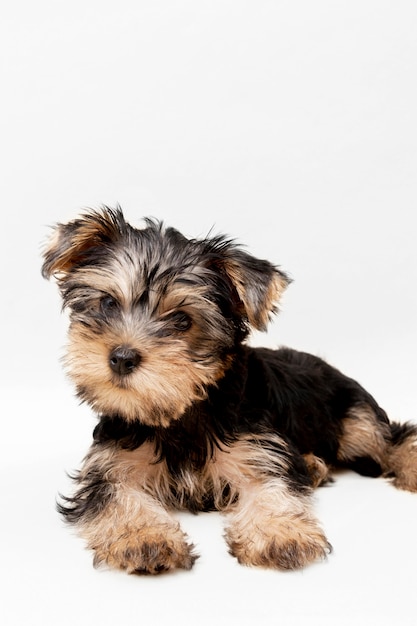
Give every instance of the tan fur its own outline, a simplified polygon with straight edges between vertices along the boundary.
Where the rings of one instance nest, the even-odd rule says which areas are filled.
[[[117,450],[113,447],[93,449],[86,461],[80,478],[99,468],[114,487],[114,494],[110,501],[100,514],[91,521],[84,522],[80,529],[80,534],[87,542],[88,547],[95,552],[94,565],[104,564],[133,573],[156,573],[177,568],[190,569],[196,557],[193,553],[193,546],[189,544],[178,523],[154,496],[146,491],[146,483],[154,479],[156,485],[164,470],[158,464],[154,464],[155,458],[152,446],[145,444],[135,454]]]
[[[203,366],[197,362],[191,362],[184,341],[155,342],[137,326],[134,333],[129,331],[129,325],[108,332],[98,338],[92,334],[88,334],[81,325],[73,324],[70,329],[68,349],[65,361],[69,375],[77,386],[88,388],[90,405],[99,412],[114,414],[122,413],[127,422],[140,419],[143,424],[167,427],[171,421],[179,418],[192,403],[205,397],[207,384],[214,382],[222,375],[224,364],[220,367],[218,363]],[[125,381],[115,381],[108,364],[110,350],[125,343],[137,348],[143,356],[142,366]]]
[[[125,485],[132,489],[143,491],[169,507],[182,508],[187,498],[192,498],[200,503],[207,494],[213,496],[216,509],[228,509],[233,505],[242,487],[263,475],[266,477],[273,473],[285,472],[287,468],[285,460],[268,450],[268,446],[275,442],[283,446],[282,440],[276,434],[262,437],[243,437],[229,447],[214,449],[213,456],[200,472],[189,471],[174,479],[169,473],[165,460],[159,460],[152,443],[146,442],[133,451],[109,447],[98,451],[87,459],[83,472],[86,476],[96,464],[102,470],[104,470],[111,483]],[[227,485],[230,489],[229,496],[225,502],[222,496],[223,489]],[[171,495],[174,488],[175,498]]]
[[[205,322],[201,318],[203,308],[206,315],[219,316],[216,306],[206,298],[207,287],[189,289],[181,285],[175,285],[163,296],[157,292],[149,292],[149,306],[138,317],[130,306],[135,297],[139,297],[144,287],[134,280],[134,265],[113,259],[107,269],[98,271],[93,267],[77,270],[77,284],[97,289],[97,302],[93,302],[98,309],[100,297],[107,293],[116,299],[122,309],[120,315],[110,328],[98,335],[90,331],[76,319],[72,319],[68,335],[69,341],[65,361],[68,373],[78,388],[84,389],[90,405],[98,412],[123,415],[127,421],[140,420],[143,424],[166,427],[181,416],[190,405],[206,397],[208,385],[215,384],[230,365],[230,358],[209,361],[190,357],[191,353],[199,355],[201,339],[199,328]],[[117,346],[127,345],[139,352],[142,359],[140,368],[127,379],[121,380],[114,377],[109,365],[109,355]],[[151,323],[156,330],[168,314],[180,309],[191,314],[195,322],[189,332],[183,336],[156,339],[148,332]],[[209,355],[215,348],[216,336],[210,338],[214,348],[206,347],[206,351]],[[156,321],[150,319],[150,310]]]
[[[189,497],[200,503],[207,494],[212,495],[216,507],[228,512],[226,538],[232,552],[242,563],[269,567],[290,568],[301,567],[311,561],[324,556],[328,550],[328,543],[309,509],[309,497],[292,494],[284,478],[277,477],[277,473],[286,469],[286,462],[268,450],[268,446],[274,443],[283,444],[277,435],[266,437],[244,437],[228,448],[215,450],[213,457],[200,472],[186,472],[174,481],[168,471],[164,460],[158,462],[153,445],[148,442],[133,451],[119,449],[112,446],[92,450],[81,472],[81,478],[98,469],[114,487],[114,495],[104,510],[94,520],[83,523],[81,533],[95,553],[95,561],[132,572],[146,570],[152,573],[177,567],[189,568],[195,558],[184,534],[165,507],[180,508]],[[227,485],[228,489],[226,500],[222,494]]]
[[[324,484],[330,480],[330,469],[322,459],[318,457],[311,453],[303,455],[303,456],[307,466],[312,483],[315,488],[323,484]]]
[[[145,571],[151,573],[178,568],[190,569],[194,561],[192,549],[179,525],[156,500],[142,491],[131,489],[125,486],[119,485],[116,497],[96,519],[83,525],[81,534],[87,541],[89,547],[95,551],[94,563],[98,565],[102,563],[133,573]]]
[[[398,488],[414,492],[417,492],[417,438],[407,438],[403,443],[392,447],[389,454],[388,461],[389,472],[394,474],[393,484]]]
[[[68,235],[68,230],[66,225],[60,224],[55,228],[46,248],[43,254],[47,260],[44,270],[46,275],[55,275],[56,278],[60,279],[77,263],[81,260],[86,250],[101,242],[101,238],[113,238],[117,239],[119,235],[111,221],[102,217],[99,213],[95,212],[90,214],[86,214],[82,220],[78,220],[76,231]]]
[[[261,320],[261,328],[265,328],[270,320],[270,314],[278,309],[276,308],[281,299],[284,292],[288,286],[289,280],[281,274],[275,274],[268,287],[268,288],[265,300],[265,306]]]
[[[232,553],[242,564],[284,569],[293,569],[302,567],[313,561],[325,557],[331,548],[311,511],[309,498],[292,494],[283,478],[272,478],[264,482],[257,480],[250,481],[241,491],[236,511],[230,515],[226,530],[226,539]]]
[[[369,457],[373,459],[380,464],[384,470],[387,466],[387,460],[388,442],[390,437],[389,426],[379,421],[371,407],[367,405],[363,405],[358,407],[354,407],[349,411],[348,416],[343,421],[343,433],[339,441],[338,459],[342,461],[348,461],[360,456]]]
[[[246,275],[239,264],[229,259],[225,265],[226,270],[234,285],[243,304],[250,324],[255,328],[259,330],[264,330],[268,323],[271,313],[275,311],[282,294],[288,285],[288,279],[282,275],[277,273],[272,277],[267,290],[262,299],[262,305],[260,306],[259,294],[256,294],[256,285],[248,285]]]
[[[417,438],[408,437],[405,441],[397,445],[391,445],[389,425],[379,422],[370,407],[364,406],[351,409],[349,416],[344,421],[344,433],[340,440],[339,459],[343,461],[360,456],[369,456],[380,464],[384,474],[388,478],[392,479],[393,484],[400,489],[417,492]]]

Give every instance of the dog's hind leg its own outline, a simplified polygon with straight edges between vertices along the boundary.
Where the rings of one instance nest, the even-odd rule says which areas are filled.
[[[369,403],[364,403],[353,406],[348,412],[342,423],[342,434],[339,440],[337,459],[340,465],[350,468],[362,475],[376,477],[383,474],[386,468],[391,435],[388,420],[383,412],[380,416]]]
[[[417,492],[417,425],[390,423],[383,410],[366,403],[352,407],[343,421],[343,430],[339,442],[337,458],[340,465],[350,468],[363,475],[376,477],[381,475],[392,479],[394,485],[399,488]]]

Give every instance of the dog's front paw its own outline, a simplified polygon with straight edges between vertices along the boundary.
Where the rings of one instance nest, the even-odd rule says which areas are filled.
[[[149,527],[149,529],[140,529],[135,532],[131,530],[122,534],[107,545],[93,546],[95,552],[94,561],[95,566],[105,564],[113,568],[124,570],[131,574],[157,574],[177,569],[190,570],[198,556],[194,552],[194,546],[186,542],[186,537],[181,531],[160,533]]]
[[[315,561],[325,558],[331,550],[331,546],[323,533],[315,522],[309,519],[296,518],[290,519],[279,518],[270,520],[264,527],[253,524],[243,529],[235,526],[230,526],[226,532],[226,538],[231,554],[236,557],[241,564],[251,566],[258,566],[277,569],[290,570],[302,568]]]

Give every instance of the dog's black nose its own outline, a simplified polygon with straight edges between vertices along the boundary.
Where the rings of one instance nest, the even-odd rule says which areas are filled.
[[[124,376],[132,373],[137,367],[142,359],[140,353],[136,350],[125,346],[121,346],[114,349],[111,353],[109,358],[109,362],[111,370],[120,376]]]

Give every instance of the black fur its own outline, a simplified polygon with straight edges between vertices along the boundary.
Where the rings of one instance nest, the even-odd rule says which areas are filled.
[[[394,446],[399,446],[406,441],[415,434],[416,430],[416,425],[412,423],[404,423],[390,422],[391,437],[392,437],[391,441]]]
[[[105,477],[105,472],[95,469],[83,475],[80,473],[73,474],[71,477],[74,482],[81,485],[73,497],[60,496],[61,501],[57,503],[57,510],[65,519],[69,524],[76,524],[80,522],[93,519],[103,511],[110,501],[112,497],[114,489],[110,482]]]

